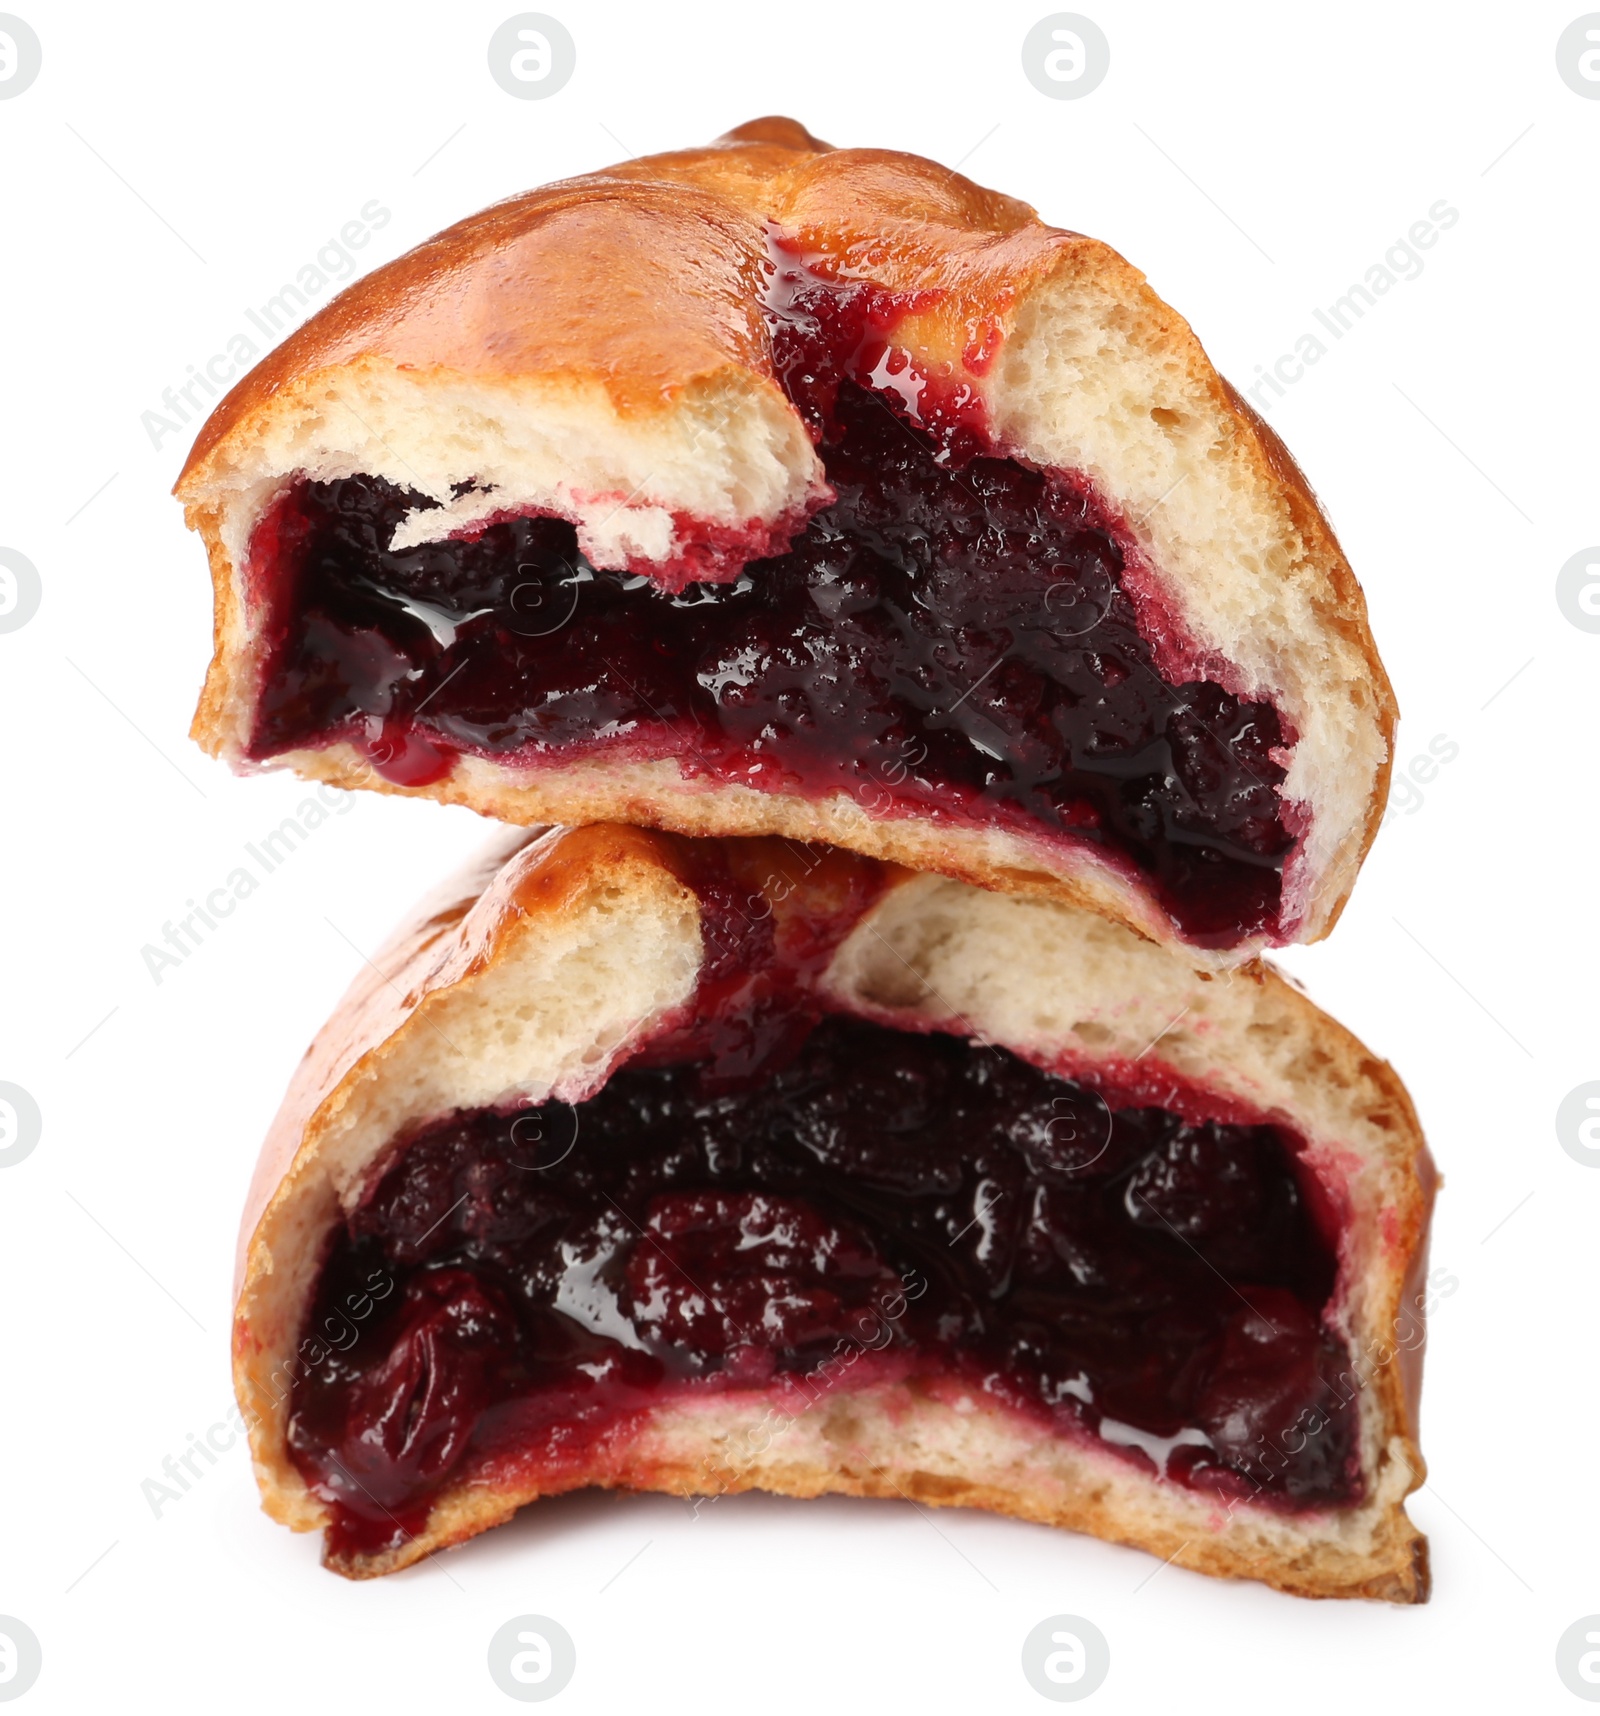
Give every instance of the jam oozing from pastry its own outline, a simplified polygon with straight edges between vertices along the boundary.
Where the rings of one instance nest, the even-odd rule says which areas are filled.
[[[267,606],[267,654],[252,757],[347,738],[391,781],[416,787],[443,778],[461,753],[527,766],[665,757],[704,781],[822,797],[844,792],[874,816],[917,816],[1096,846],[1111,863],[1141,874],[1184,934],[1199,946],[1226,946],[1281,926],[1282,870],[1295,840],[1278,793],[1292,736],[1269,703],[1244,700],[1200,676],[1173,684],[1158,667],[1125,581],[1127,536],[1083,480],[996,455],[971,392],[917,372],[887,342],[896,318],[915,307],[860,286],[825,286],[799,267],[779,277],[772,309],[776,371],[814,433],[835,499],[797,530],[786,553],[748,563],[734,582],[692,584],[671,595],[643,576],[594,569],[579,551],[574,525],[552,517],[503,518],[473,535],[392,551],[395,527],[431,500],[373,476],[293,484],[264,517],[251,546],[252,583]]]
[[[1351,1503],[1361,1494],[1354,1410],[1338,1386],[1347,1354],[1322,1323],[1337,1265],[1302,1192],[1291,1140],[1272,1126],[1189,1120],[1160,1106],[1123,1106],[994,1048],[833,1015],[731,1088],[705,1061],[626,1066],[580,1106],[453,1113],[409,1138],[348,1218],[325,1265],[309,1329],[349,1333],[312,1341],[292,1395],[291,1453],[309,1484],[331,1506],[335,1557],[393,1549],[422,1530],[439,1487],[467,1471],[535,1473],[547,1492],[584,1480],[650,1408],[705,1391],[762,1390],[785,1418],[802,1415],[835,1390],[898,1381],[946,1399],[959,1390],[1001,1404],[1066,1437],[1092,1438],[1182,1487],[1293,1508]]]

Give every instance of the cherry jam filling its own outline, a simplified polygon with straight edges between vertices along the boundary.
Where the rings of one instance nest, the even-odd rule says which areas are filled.
[[[931,1391],[969,1388],[1074,1438],[1091,1437],[1186,1488],[1294,1507],[1347,1504],[1360,1496],[1356,1418],[1337,1382],[1347,1354],[1322,1321],[1337,1267],[1301,1192],[1290,1141],[1272,1126],[1189,1121],[1160,1107],[1111,1107],[1092,1090],[993,1048],[832,1015],[756,1080],[730,1089],[700,1062],[625,1066],[581,1106],[453,1113],[410,1138],[347,1220],[324,1267],[310,1328],[350,1334],[313,1343],[292,1395],[290,1450],[310,1486],[332,1506],[335,1554],[391,1549],[421,1531],[438,1488],[471,1464],[511,1459],[553,1487],[665,1399],[706,1390],[779,1390],[790,1416],[874,1376]]]
[[[417,786],[442,777],[460,752],[534,765],[590,755],[673,757],[686,772],[712,781],[818,797],[845,792],[875,815],[917,815],[1096,845],[1112,862],[1141,872],[1182,931],[1199,945],[1224,946],[1278,926],[1283,866],[1294,840],[1282,817],[1280,749],[1289,741],[1271,704],[1245,701],[1202,678],[1174,686],[1161,676],[1125,588],[1119,538],[1081,483],[987,454],[963,419],[940,423],[921,384],[922,422],[907,418],[905,397],[837,379],[823,390],[808,369],[788,381],[819,427],[821,456],[838,499],[810,519],[784,554],[749,563],[735,582],[696,584],[670,595],[644,577],[594,569],[578,551],[574,526],[553,517],[518,517],[490,524],[475,536],[390,551],[394,528],[427,499],[373,476],[294,484],[262,521],[251,554],[272,594],[265,679],[250,755],[259,758],[340,738],[353,740],[388,779]]]

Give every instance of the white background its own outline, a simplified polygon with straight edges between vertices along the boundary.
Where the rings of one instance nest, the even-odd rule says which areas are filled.
[[[1600,1605],[1595,1322],[1600,1175],[1561,1152],[1552,1122],[1560,1098],[1600,1072],[1594,912],[1596,637],[1569,624],[1554,600],[1557,568],[1596,540],[1593,295],[1599,108],[1559,81],[1554,47],[1575,6],[1083,4],[1111,41],[1111,75],[1085,100],[1050,101],[1024,80],[1018,51],[1041,6],[549,4],[578,42],[574,79],[550,100],[515,101],[489,79],[484,47],[509,5],[93,6],[7,0],[44,41],[43,75],[0,114],[0,540],[39,567],[44,602],[31,624],[0,639],[6,813],[0,1077],[31,1090],[45,1117],[40,1147],[0,1175],[0,1604],[44,1644],[30,1709],[191,1708],[510,1709],[485,1670],[487,1640],[511,1615],[549,1613],[576,1638],[579,1668],[560,1709],[1043,1709],[1019,1671],[1020,1641],[1046,1615],[1085,1614],[1111,1641],[1098,1710],[1576,1708],[1553,1667],[1558,1635]],[[168,494],[190,433],[152,443],[141,421],[372,198],[393,215],[359,260],[369,268],[494,198],[619,158],[699,141],[764,112],[791,112],[831,141],[925,152],[1117,246],[1190,318],[1221,370],[1246,387],[1442,197],[1460,221],[1269,413],[1316,483],[1362,581],[1403,709],[1401,767],[1443,734],[1460,752],[1384,830],[1335,937],[1284,962],[1409,1080],[1445,1175],[1433,1257],[1458,1285],[1435,1313],[1422,1425],[1432,1480],[1410,1505],[1432,1540],[1436,1596],[1424,1610],[1304,1602],[1167,1568],[1138,1553],[983,1516],[876,1503],[723,1499],[695,1519],[673,1499],[582,1497],[540,1506],[463,1550],[384,1582],[348,1585],[261,1513],[242,1446],[155,1518],[140,1484],[227,1414],[229,1290],[237,1221],[255,1152],[295,1061],[357,968],[418,895],[484,837],[470,813],[365,796],[328,823],[159,986],[140,953],[306,796],[290,778],[232,779],[184,736],[210,646],[205,559]]]

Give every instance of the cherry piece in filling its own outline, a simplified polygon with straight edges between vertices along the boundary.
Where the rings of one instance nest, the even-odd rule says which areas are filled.
[[[333,1508],[335,1553],[382,1551],[417,1533],[440,1486],[499,1457],[544,1471],[552,1488],[647,1409],[691,1390],[780,1389],[791,1414],[832,1388],[901,1378],[976,1390],[1069,1438],[1092,1438],[1190,1488],[1292,1507],[1348,1504],[1360,1497],[1355,1408],[1338,1383],[1346,1353],[1322,1322],[1337,1268],[1301,1193],[1291,1140],[1272,1127],[1189,1120],[1159,1107],[1111,1108],[1094,1092],[993,1048],[832,1016],[735,1089],[701,1061],[625,1066],[578,1108],[453,1113],[404,1142],[335,1240],[307,1329],[347,1333],[307,1344],[291,1402],[291,1451],[308,1482]]]

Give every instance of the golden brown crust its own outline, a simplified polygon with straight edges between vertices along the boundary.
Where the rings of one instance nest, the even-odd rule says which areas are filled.
[[[203,427],[176,486],[181,497],[198,481],[219,445],[286,386],[307,386],[320,372],[365,360],[418,370],[443,369],[471,377],[549,377],[600,382],[623,411],[659,408],[664,398],[702,377],[730,367],[772,375],[760,306],[761,236],[720,198],[684,188],[619,183],[599,174],[534,191],[466,219],[349,288],[287,339],[232,389]]]
[[[1393,1071],[1277,974],[1257,965],[1220,980],[1197,979],[1174,957],[1151,946],[1136,953],[1160,982],[1148,1003],[1169,1019],[1173,994],[1190,995],[1195,1013],[1141,1063],[1150,1078],[1204,1083],[1202,1064],[1226,1080],[1219,1088],[1304,1132],[1328,1186],[1352,1186],[1356,1131],[1364,1137],[1361,1275],[1348,1306],[1373,1494],[1352,1540],[1313,1532],[1298,1546],[1220,1530],[1201,1505],[1159,1484],[1156,1505],[1134,1493],[1125,1465],[1104,1452],[1061,1456],[1060,1440],[995,1415],[988,1470],[935,1459],[895,1475],[892,1452],[914,1430],[935,1446],[956,1446],[972,1416],[923,1396],[840,1394],[841,1422],[813,1425],[821,1440],[794,1438],[761,1462],[719,1466],[715,1456],[739,1414],[730,1396],[726,1424],[650,1421],[635,1436],[594,1448],[586,1466],[559,1476],[475,1472],[440,1497],[424,1531],[397,1551],[329,1562],[352,1578],[388,1572],[499,1523],[526,1502],[579,1485],[719,1494],[754,1486],[787,1494],[909,1494],[929,1504],[975,1506],[1135,1544],[1204,1572],[1260,1580],[1300,1595],[1425,1599],[1426,1548],[1400,1504],[1424,1473],[1415,1430],[1426,1239],[1435,1178],[1408,1095]],[[461,881],[440,893],[364,972],[303,1063],[263,1153],[242,1232],[240,1297],[235,1327],[235,1375],[268,1511],[298,1529],[316,1529],[326,1516],[287,1461],[281,1376],[302,1328],[316,1266],[341,1213],[331,1192],[314,1190],[329,1145],[362,1084],[401,1064],[403,1041],[507,965],[531,941],[557,938],[594,911],[598,889],[681,901],[690,857],[686,842],[629,828],[596,827],[507,836]],[[781,842],[730,842],[735,870],[777,901],[808,874],[825,878],[807,885],[838,892],[833,869],[797,863]],[[903,903],[905,923],[928,913],[934,877],[885,871],[886,893],[859,935],[905,987],[886,904]],[[878,993],[855,977],[855,1005],[892,1023],[966,1028],[928,983]],[[1273,1098],[1249,1059],[1262,1037],[1285,1042],[1294,1081]],[[1350,1137],[1298,1111],[1283,1090],[1334,1091]],[[1057,1062],[1082,1076],[1124,1065],[1114,1043]],[[874,1405],[890,1442],[852,1445]],[[1024,908],[957,888],[965,911]],[[1139,950],[1124,933],[1090,917],[1096,936]],[[286,1300],[271,1297],[292,1276],[303,1286]],[[848,872],[865,862],[835,854]]]
[[[772,119],[736,131],[718,145],[645,158],[517,196],[465,219],[348,288],[279,346],[228,393],[204,426],[175,485],[180,498],[199,487],[218,448],[280,391],[332,368],[363,361],[521,380],[533,376],[599,381],[622,411],[656,409],[691,383],[728,366],[773,376],[762,313],[764,232],[770,221],[826,263],[862,268],[893,292],[937,288],[957,353],[981,321],[1000,313],[1064,243],[1093,243],[1043,226],[1024,203],[989,192],[925,159],[885,151],[828,149],[791,121]]]

